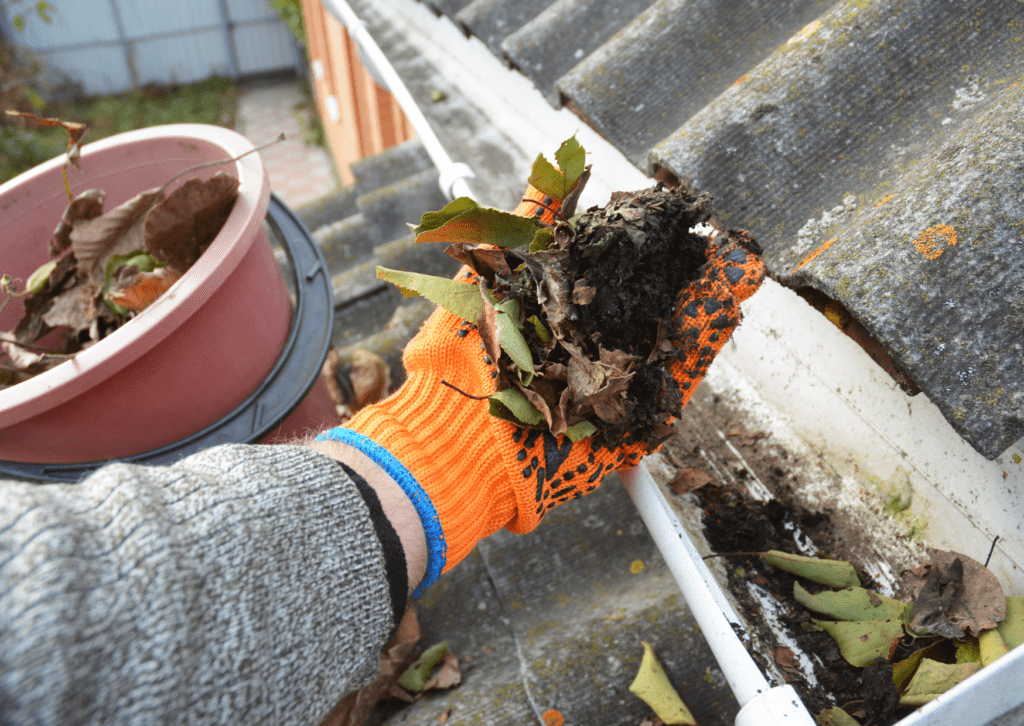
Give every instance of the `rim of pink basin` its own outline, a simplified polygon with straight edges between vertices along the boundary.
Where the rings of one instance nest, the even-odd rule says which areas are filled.
[[[266,215],[269,203],[269,182],[260,154],[254,152],[233,163],[240,182],[237,200],[222,229],[207,249],[186,273],[146,310],[91,347],[65,362],[28,380],[0,391],[0,428],[9,427],[53,408],[58,404],[69,400],[106,380],[152,349],[180,326],[213,295],[249,250]],[[83,146],[81,158],[83,169],[88,169],[89,158],[108,149],[158,140],[214,143],[223,150],[222,158],[236,157],[255,148],[249,140],[235,131],[217,126],[198,124],[172,124],[127,132]],[[0,185],[0,197],[35,177],[56,172],[57,185],[61,184],[59,171],[66,158],[62,155]],[[230,170],[233,164],[227,163],[211,168]],[[179,184],[188,176],[184,176],[174,184]]]

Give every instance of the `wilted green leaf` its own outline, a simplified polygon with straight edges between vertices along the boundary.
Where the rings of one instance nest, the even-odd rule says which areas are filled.
[[[816,720],[819,726],[859,726],[859,723],[851,716],[845,712],[842,708],[835,706],[824,710],[817,715]]]
[[[493,208],[479,207],[461,213],[435,228],[418,233],[416,239],[416,243],[437,242],[445,243],[466,242],[488,243],[502,248],[512,248],[528,245],[542,226],[540,222],[534,218],[520,216]]]
[[[956,643],[956,659],[957,663],[981,663],[981,651],[979,642],[975,639],[971,638],[961,642]]]
[[[991,629],[982,632],[978,638],[979,644],[981,665],[984,667],[990,665],[999,658],[1008,653],[1008,648],[997,629]]]
[[[435,645],[428,649],[418,658],[416,662],[407,669],[398,680],[399,685],[409,691],[416,693],[424,690],[432,669],[444,657],[448,650],[448,640]]]
[[[555,153],[556,162],[564,177],[565,181],[566,194],[572,191],[576,186],[585,169],[585,162],[586,152],[574,136],[562,143],[560,147]]]
[[[536,314],[527,319],[527,321],[532,324],[537,335],[541,342],[546,344],[551,341],[552,337],[550,333]]]
[[[31,275],[26,283],[25,291],[29,293],[38,293],[44,290],[47,286],[50,275],[57,266],[58,260],[51,260],[41,266]]]
[[[893,682],[902,693],[924,658],[938,659],[950,641],[942,639],[915,652],[904,660],[893,664]]]
[[[1024,597],[1012,596],[1006,596],[1006,618],[998,624],[998,630],[1006,646],[1011,649],[1018,647],[1024,642]]]
[[[489,397],[489,410],[490,414],[503,419],[529,426],[535,426],[544,421],[544,417],[526,398],[518,389],[507,389],[498,392]]]
[[[903,635],[902,619],[889,619],[891,620],[850,622],[814,621],[836,641],[844,658],[854,667],[867,667],[878,657],[887,658],[890,645],[894,638]]]
[[[495,306],[498,312],[496,319],[498,340],[500,347],[506,352],[518,368],[521,374],[526,374],[529,380],[524,380],[524,385],[528,385],[535,372],[533,359],[528,345],[520,330],[519,317],[519,304],[514,298]]]
[[[696,726],[697,722],[669,681],[666,673],[654,654],[652,646],[647,642],[642,642],[644,651],[638,673],[629,687],[630,692],[642,699],[665,724],[687,724]]]
[[[479,203],[468,197],[459,197],[448,203],[442,210],[424,213],[421,217],[420,226],[408,225],[415,236],[425,232],[437,229],[458,216],[470,210],[479,208]]]
[[[583,421],[571,426],[566,429],[566,436],[575,443],[591,436],[597,431],[597,427],[592,423],[588,421]]]
[[[826,591],[812,595],[797,582],[794,585],[794,598],[807,608],[815,612],[838,620],[855,621],[871,621],[903,618],[907,605],[894,599],[888,598],[859,587],[853,587],[838,591]]]
[[[529,252],[533,253],[547,250],[550,245],[554,240],[554,234],[549,228],[541,228],[536,233],[529,247]]]
[[[377,277],[392,283],[400,288],[405,296],[416,295],[421,295],[451,312],[463,320],[475,321],[484,308],[477,284],[459,282],[454,280],[412,272],[392,270],[376,266]]]
[[[927,658],[922,661],[899,702],[899,706],[920,706],[932,700],[975,673],[982,667],[979,663],[972,663],[944,664]]]
[[[852,565],[848,561],[831,560],[802,556],[773,550],[761,556],[766,562],[797,576],[838,589],[850,587],[859,587],[860,583]]]

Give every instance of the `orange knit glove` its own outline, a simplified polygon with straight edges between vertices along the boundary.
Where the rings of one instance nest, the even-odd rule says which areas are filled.
[[[473,400],[440,383],[442,378],[460,390],[482,395],[494,390],[495,369],[474,326],[439,306],[408,345],[402,358],[409,378],[393,396],[360,411],[344,428],[334,429],[320,436],[356,446],[385,469],[407,493],[423,521],[430,556],[422,588],[466,556],[479,540],[504,527],[517,534],[534,530],[548,509],[596,489],[606,472],[633,465],[649,450],[637,443],[609,451],[590,439],[575,442],[547,431],[525,429],[489,414],[487,400]],[[703,276],[681,295],[673,322],[688,341],[672,369],[685,403],[740,320],[739,303],[754,293],[763,280],[764,270],[756,244],[733,230],[719,247],[712,243]],[[544,195],[532,188],[515,213],[536,214],[549,222],[552,214],[527,199],[541,200]]]

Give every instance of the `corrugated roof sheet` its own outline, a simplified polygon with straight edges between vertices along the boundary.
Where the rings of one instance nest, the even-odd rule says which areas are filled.
[[[536,83],[554,105],[567,104],[642,169],[713,193],[722,223],[750,229],[764,246],[770,274],[785,284],[826,295],[836,315],[848,315],[880,344],[894,364],[939,407],[954,429],[984,455],[992,459],[1024,434],[1024,200],[1024,85],[1024,3],[1020,0],[851,0],[834,4],[817,0],[659,0],[643,11],[610,12],[592,0],[526,3],[515,0],[475,0],[455,17],[515,15],[519,32],[480,23],[463,23]]]

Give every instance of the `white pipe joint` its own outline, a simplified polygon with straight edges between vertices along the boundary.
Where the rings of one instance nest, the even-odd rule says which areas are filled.
[[[449,202],[457,196],[470,196],[472,195],[462,193],[456,194],[456,183],[464,179],[472,179],[476,176],[472,169],[467,164],[460,162],[453,162],[440,171],[438,183],[442,192]],[[459,187],[468,189],[464,184]]]
[[[815,726],[815,721],[810,715],[803,704],[793,686],[787,684],[764,691],[742,707],[735,720],[735,726]]]

